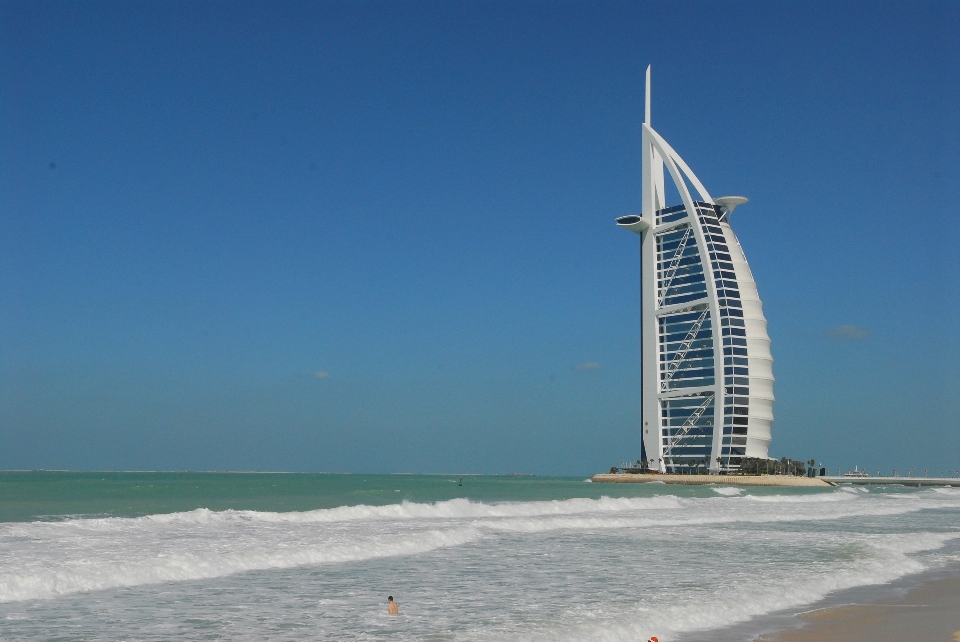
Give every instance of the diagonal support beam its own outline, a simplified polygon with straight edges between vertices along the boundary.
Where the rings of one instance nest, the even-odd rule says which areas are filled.
[[[688,226],[680,242],[670,263],[664,273],[664,283],[659,292],[657,306],[661,306],[678,268],[689,239],[692,234],[692,227]]]
[[[706,410],[710,403],[714,398],[714,393],[709,393],[704,400],[677,431],[674,435],[668,437],[668,444],[664,453],[664,457],[672,457],[674,448],[678,446],[683,438],[686,437],[690,430],[696,423]]]
[[[661,383],[661,391],[665,391],[669,382],[679,367],[696,338],[704,322],[709,311],[709,308],[704,308],[699,317],[691,327],[668,366],[666,373]]]

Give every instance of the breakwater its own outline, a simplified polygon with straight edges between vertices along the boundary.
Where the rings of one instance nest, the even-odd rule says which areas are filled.
[[[879,476],[854,477],[843,476],[827,476],[820,478],[831,484],[878,485],[899,485],[920,487],[925,486],[947,486],[960,487],[960,478],[934,477],[913,477]]]
[[[745,486],[813,487],[828,487],[832,484],[820,478],[780,475],[696,475],[616,473],[618,474],[598,474],[591,477],[592,482],[603,483],[643,483],[660,482],[668,484],[703,485],[713,484],[722,485]]]

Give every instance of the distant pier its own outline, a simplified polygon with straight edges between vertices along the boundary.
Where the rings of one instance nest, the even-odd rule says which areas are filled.
[[[947,486],[960,487],[960,478],[932,477],[910,477],[888,476],[823,476],[818,478],[832,485],[844,484],[863,485],[887,485],[924,486]]]

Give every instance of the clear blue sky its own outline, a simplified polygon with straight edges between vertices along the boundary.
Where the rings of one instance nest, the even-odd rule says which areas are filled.
[[[653,65],[653,123],[713,193],[750,196],[733,220],[765,302],[777,378],[772,455],[822,459],[833,467],[960,469],[960,4],[953,2],[5,2],[0,18],[0,468],[593,473],[639,454],[639,262],[637,237],[614,228],[614,217],[638,210],[644,67]]]

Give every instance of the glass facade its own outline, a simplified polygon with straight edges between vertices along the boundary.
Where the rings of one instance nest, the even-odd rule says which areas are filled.
[[[723,215],[719,208],[705,202],[695,202],[695,215],[690,217],[683,205],[662,209],[656,212],[657,226],[656,241],[660,430],[664,466],[669,472],[710,465],[712,453],[719,452],[721,469],[737,468],[745,454],[749,411],[750,382],[746,332],[738,282],[729,247],[722,227]],[[706,279],[712,279],[716,294],[716,309],[711,304]],[[717,398],[716,383],[723,380],[723,398]],[[718,449],[714,448],[716,439],[723,439]]]
[[[693,387],[712,386],[715,382],[715,365],[712,327],[709,308],[705,303],[687,312],[660,316],[658,320],[660,348],[660,388],[661,392]]]
[[[697,395],[683,396],[661,400],[661,436],[664,446],[663,450],[668,472],[688,468],[709,467],[714,440],[714,427],[715,399],[713,393],[702,393]]]

